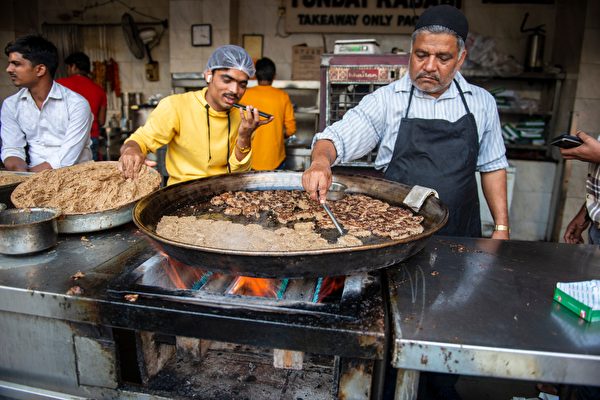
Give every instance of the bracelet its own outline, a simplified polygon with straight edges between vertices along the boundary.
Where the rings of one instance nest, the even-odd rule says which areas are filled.
[[[494,226],[494,231],[508,231],[510,234],[510,229],[508,225],[507,225],[498,224]]]
[[[236,142],[236,147],[242,154],[246,154],[250,152],[251,150],[251,145],[246,147],[240,147],[237,141]]]

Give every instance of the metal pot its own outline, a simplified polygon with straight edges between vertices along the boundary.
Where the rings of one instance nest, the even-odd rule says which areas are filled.
[[[155,234],[156,225],[164,215],[177,215],[177,211],[191,204],[196,204],[224,191],[250,190],[302,190],[301,173],[281,171],[223,175],[180,183],[156,191],[139,201],[134,209],[133,218],[135,224],[170,256],[185,264],[215,271],[255,277],[312,277],[345,275],[358,272],[364,272],[386,267],[404,260],[422,249],[431,235],[443,227],[448,217],[447,209],[437,198],[429,197],[419,212],[423,217],[424,232],[404,239],[387,241],[383,243],[351,247],[298,251],[280,251],[262,252],[212,248],[173,241]],[[334,174],[334,181],[346,185],[346,193],[362,193],[388,202],[399,206],[410,190],[410,186],[372,177],[346,174]]]
[[[57,219],[60,214],[59,210],[51,208],[26,208],[22,209],[11,209],[0,212],[0,254],[16,255],[32,253],[46,249],[56,245],[58,232]]]
[[[4,185],[0,185],[0,203],[5,203],[9,209],[13,207],[12,201],[11,203],[10,197],[15,188],[22,182],[15,182],[8,184]],[[16,175],[31,176],[35,173],[31,172],[11,171],[8,173]]]
[[[130,118],[132,121],[132,131],[134,131],[138,128],[144,125],[148,118],[151,112],[155,109],[155,105],[143,104],[138,105],[130,106]]]

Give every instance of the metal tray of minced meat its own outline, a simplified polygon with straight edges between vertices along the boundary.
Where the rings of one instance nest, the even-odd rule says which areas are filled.
[[[432,196],[427,199],[418,214],[424,216],[422,233],[406,238],[369,243],[358,246],[290,251],[257,251],[203,246],[172,240],[157,234],[156,227],[163,216],[176,215],[191,205],[208,200],[213,196],[229,191],[286,190],[303,190],[301,182],[302,173],[285,171],[257,171],[247,173],[223,175],[176,184],[156,191],[139,201],[134,208],[133,222],[170,256],[187,265],[213,271],[263,278],[337,276],[370,271],[389,266],[404,260],[422,249],[429,237],[444,226],[448,217],[448,210],[438,199]],[[346,185],[348,194],[359,193],[399,206],[412,188],[403,184],[366,176],[346,174],[334,174],[334,181]]]

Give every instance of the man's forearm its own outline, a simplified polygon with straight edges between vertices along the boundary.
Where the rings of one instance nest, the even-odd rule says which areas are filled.
[[[482,172],[481,177],[482,189],[489,208],[496,225],[508,225],[509,221],[507,199],[507,177],[505,169],[488,172]]]

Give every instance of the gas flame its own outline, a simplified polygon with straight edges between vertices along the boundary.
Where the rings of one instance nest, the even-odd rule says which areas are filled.
[[[196,281],[202,278],[206,271],[199,268],[187,265],[167,255],[163,251],[159,250],[159,253],[165,257],[166,262],[161,263],[163,270],[167,275],[170,280],[177,289],[190,289]]]
[[[317,302],[320,303],[327,299],[327,297],[334,294],[340,290],[344,286],[345,278],[343,275],[338,277],[323,277],[322,281],[318,295]]]
[[[242,276],[236,277],[227,293],[240,295],[260,297],[275,298],[277,297],[277,284],[278,280],[262,278],[253,278]]]

